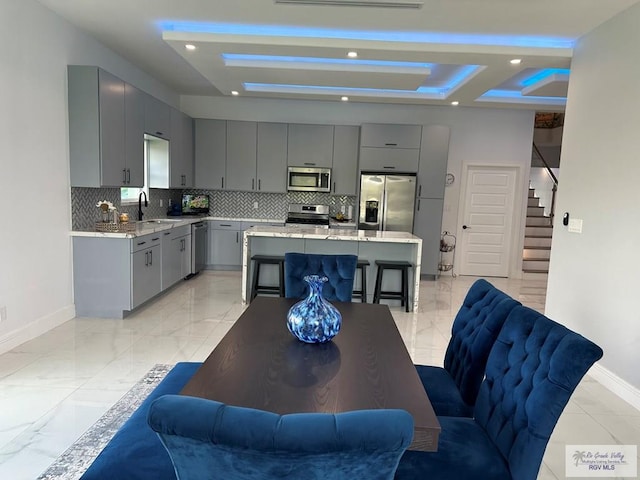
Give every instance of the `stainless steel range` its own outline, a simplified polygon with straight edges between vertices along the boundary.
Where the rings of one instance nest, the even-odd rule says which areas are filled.
[[[329,205],[290,204],[286,221],[286,226],[291,227],[327,228],[329,228]]]

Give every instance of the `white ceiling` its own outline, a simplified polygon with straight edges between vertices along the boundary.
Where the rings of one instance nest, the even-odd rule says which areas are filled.
[[[491,106],[560,111],[564,108],[573,45],[578,38],[640,0],[412,0],[423,4],[421,8],[396,8],[275,4],[273,0],[111,0],[99,2],[83,0],[38,0],[43,4],[180,93],[186,95],[231,95],[233,89],[243,96],[316,99],[338,101],[344,94],[354,101],[444,105],[457,100],[461,106]],[[359,52],[356,61],[347,59],[346,53],[353,50]],[[196,45],[194,52],[185,50],[186,43]],[[523,59],[519,66],[509,63],[514,58]]]

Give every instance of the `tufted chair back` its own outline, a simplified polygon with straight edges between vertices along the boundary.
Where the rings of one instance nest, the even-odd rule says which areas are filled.
[[[603,354],[602,349],[587,339],[531,309],[523,306],[519,306],[513,309],[502,329],[488,359],[485,379],[480,389],[474,413],[476,421],[483,429],[504,458],[513,479],[535,480],[550,436],[570,396],[586,372]]]
[[[468,405],[474,406],[480,385],[484,377],[485,365],[491,349],[509,313],[520,303],[498,289],[484,279],[478,279],[472,286],[468,292],[457,314],[452,327],[452,335],[445,354],[444,367],[450,374],[458,388],[463,401]]]
[[[353,286],[357,262],[357,255],[335,255],[292,253],[285,253],[285,294],[287,298],[303,298],[308,294],[309,288],[303,277],[314,274],[326,276],[328,280],[323,287],[323,296],[330,301],[350,302],[352,298]]]
[[[158,433],[173,463],[178,480],[208,480],[216,478],[227,480],[284,479],[332,480],[345,479],[392,480],[400,458],[413,439],[413,419],[407,411],[384,409],[355,411],[336,414],[306,413],[284,415],[248,408],[230,406],[211,400],[179,395],[166,395],[155,400],[149,409],[148,424]]]

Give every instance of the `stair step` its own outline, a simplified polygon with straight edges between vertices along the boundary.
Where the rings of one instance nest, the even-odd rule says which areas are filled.
[[[549,260],[523,260],[523,271],[546,272],[548,272],[549,266]]]
[[[529,236],[546,237],[551,238],[553,233],[553,228],[550,226],[525,226],[525,236]]]
[[[546,216],[527,216],[526,219],[526,226],[537,226],[546,225],[550,226],[551,224],[551,218]]]
[[[544,216],[544,207],[540,206],[528,206],[527,209],[527,216]]]
[[[550,255],[551,251],[550,247],[525,247],[523,250],[523,260],[527,261],[530,260],[544,260],[548,261],[550,259]]]
[[[542,237],[538,236],[525,236],[524,241],[524,248],[546,247],[550,249],[552,241],[552,236],[546,236]]]
[[[538,197],[531,197],[531,195],[528,199],[528,206],[530,206],[534,207],[540,206]]]
[[[531,197],[535,197],[535,189],[531,188],[529,188],[528,191],[528,195],[531,199]]]

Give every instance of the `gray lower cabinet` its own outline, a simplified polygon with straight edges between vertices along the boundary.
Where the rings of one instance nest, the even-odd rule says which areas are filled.
[[[122,318],[126,313],[141,305],[190,273],[190,225],[166,231],[173,231],[173,235],[163,236],[163,231],[133,238],[85,237],[73,237],[73,264],[74,298],[77,315],[106,318]]]
[[[421,275],[438,275],[439,250],[444,199],[417,198],[414,222],[414,235],[423,239],[422,250]]]
[[[242,247],[242,222],[238,221],[209,221],[209,242],[207,258],[207,265],[214,269],[225,270],[236,270],[240,268],[242,263],[241,257]]]
[[[220,190],[225,188],[226,168],[226,120],[195,119],[195,188]]]
[[[161,286],[162,290],[170,287],[190,274],[191,270],[191,233],[190,226],[175,228],[162,232],[162,265]]]

